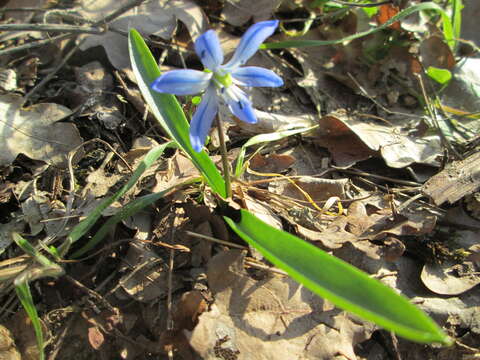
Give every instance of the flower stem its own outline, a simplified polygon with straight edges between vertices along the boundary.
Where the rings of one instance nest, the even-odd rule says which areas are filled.
[[[225,141],[222,121],[220,120],[220,116],[216,115],[216,122],[217,128],[220,144],[220,149],[222,160],[223,174],[225,183],[227,198],[230,198],[232,195],[231,185],[230,174],[229,164],[227,156],[227,150]]]

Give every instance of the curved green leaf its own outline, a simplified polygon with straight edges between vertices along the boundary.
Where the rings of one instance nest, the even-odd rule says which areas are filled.
[[[199,153],[195,152],[190,144],[189,137],[189,124],[175,96],[168,94],[162,94],[151,90],[149,85],[161,74],[159,68],[145,42],[141,36],[135,29],[131,29],[129,33],[129,50],[132,67],[137,80],[139,88],[150,109],[163,128],[169,135],[188,154],[192,161],[205,177],[211,188],[222,197],[226,198],[227,194],[225,183],[222,176],[208,155],[203,151]]]
[[[327,299],[339,307],[358,315],[400,335],[406,338],[417,342],[426,343],[437,342],[445,344],[451,344],[451,339],[443,333],[436,323],[423,312],[408,301],[405,297],[398,295],[395,291],[349,264],[292,235],[268,225],[247,211],[241,209],[240,218],[236,221],[228,217],[224,217],[226,221],[236,233],[252,246],[258,250],[271,262],[288,273],[291,277],[317,294]]]

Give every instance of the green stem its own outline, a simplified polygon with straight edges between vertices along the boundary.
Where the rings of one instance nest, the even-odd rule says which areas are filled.
[[[222,121],[220,120],[220,116],[217,115],[216,118],[217,128],[220,144],[220,149],[222,160],[223,174],[225,183],[227,198],[230,198],[232,195],[229,164],[227,156],[227,150],[225,141]]]

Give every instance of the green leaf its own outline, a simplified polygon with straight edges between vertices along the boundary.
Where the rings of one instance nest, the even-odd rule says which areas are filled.
[[[461,36],[461,31],[462,13],[463,7],[462,0],[453,0],[452,19],[453,34],[455,38],[455,39],[459,39]]]
[[[44,338],[41,323],[37,311],[33,302],[33,298],[30,290],[28,282],[15,282],[15,289],[17,296],[25,310],[32,323],[34,330],[36,336],[38,349],[40,356],[39,355],[40,360],[45,360],[44,349]]]
[[[113,216],[109,218],[89,241],[87,244],[73,254],[71,258],[77,258],[97,245],[108,233],[113,227],[121,221],[134,214],[163,197],[167,193],[179,185],[176,185],[166,190],[161,192],[146,195],[136,199],[124,206]]]
[[[437,82],[443,85],[447,83],[451,80],[452,76],[451,72],[449,70],[445,69],[437,68],[438,67],[429,66],[427,70],[427,72],[428,76]]]
[[[265,43],[260,46],[260,49],[271,49],[294,48],[328,45],[338,44],[354,40],[355,39],[367,36],[374,33],[387,28],[394,23],[418,11],[432,10],[438,12],[442,19],[444,36],[447,43],[452,49],[455,44],[453,29],[451,21],[447,13],[438,5],[433,2],[426,2],[409,7],[400,12],[381,25],[377,27],[336,40],[294,40],[269,43]]]
[[[189,135],[189,124],[175,96],[168,94],[157,93],[150,88],[150,84],[161,75],[159,68],[145,42],[141,36],[135,29],[131,29],[129,33],[129,50],[132,67],[137,80],[139,88],[150,109],[165,131],[188,154],[192,161],[204,176],[210,186],[216,193],[225,198],[228,196],[223,178],[213,162],[204,151],[198,153],[194,151],[190,144]]]
[[[161,156],[166,148],[174,145],[172,141],[168,143],[163,144],[150,150],[145,157],[140,163],[127,183],[123,186],[112,196],[102,201],[88,216],[88,217],[75,226],[69,235],[66,242],[60,248],[58,252],[62,255],[66,254],[71,245],[88,232],[101,216],[102,212],[126,193],[130,189],[133,187],[143,173],[145,171]]]
[[[451,339],[443,333],[436,323],[423,312],[408,301],[405,297],[398,295],[395,291],[349,264],[327,253],[297,237],[272,227],[263,222],[247,211],[240,210],[240,219],[234,220],[228,217],[224,217],[226,221],[234,231],[248,243],[257,249],[272,263],[285,271],[294,279],[320,296],[327,299],[339,307],[358,315],[406,338],[421,343],[439,342],[445,344],[451,344]]]

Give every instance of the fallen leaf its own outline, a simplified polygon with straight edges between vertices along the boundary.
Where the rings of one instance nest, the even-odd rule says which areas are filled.
[[[176,27],[176,23],[177,19],[184,23],[193,39],[195,39],[202,33],[207,30],[207,19],[201,8],[192,1],[188,0],[153,0],[145,3],[131,10],[112,22],[109,26],[117,30],[126,31],[133,27],[145,36],[154,35],[166,40],[171,38]],[[126,69],[130,69],[130,61],[128,55],[128,46],[126,36],[108,30],[106,34],[89,36],[81,45],[81,49],[85,50],[98,45],[103,46],[112,65],[119,70]],[[84,5],[87,5],[88,10],[83,13],[86,16],[98,16],[99,11],[111,13],[123,3],[109,0],[105,1],[98,1],[84,0]]]
[[[89,342],[93,349],[98,350],[99,350],[105,341],[105,338],[103,334],[98,327],[94,326],[92,326],[88,328],[88,338]]]
[[[222,11],[222,16],[225,20],[228,23],[235,26],[240,26],[244,24],[253,17],[253,23],[270,19],[276,8],[281,4],[282,0],[227,0]]]
[[[438,68],[445,69],[452,69],[455,65],[455,61],[454,57],[450,48],[443,40],[443,39],[437,36],[432,36],[422,42],[419,49],[422,64],[425,69],[431,66]]]
[[[243,269],[243,256],[241,252],[233,250],[216,255],[211,261],[208,267],[209,284],[215,295],[215,301],[210,310],[199,317],[199,323],[188,337],[191,345],[203,359],[250,359],[278,359],[280,350],[282,359],[332,359],[341,354],[348,359],[356,359],[354,346],[370,337],[375,327],[335,308],[331,304],[310,292],[289,278],[269,278],[257,281],[249,277]]]
[[[5,360],[21,360],[21,356],[16,347],[14,340],[10,331],[6,326],[0,325],[0,359]]]
[[[379,11],[376,17],[378,22],[380,26],[381,25],[385,23],[393,17],[398,14],[399,10],[400,9],[396,6],[391,4],[384,4],[380,6],[379,7]],[[401,23],[397,21],[390,25],[389,28],[396,30],[400,30],[401,29],[400,24]]]
[[[476,267],[473,262],[467,261],[461,264],[451,262],[447,262],[440,264],[426,264],[423,269],[421,275],[421,279],[427,288],[437,294],[446,295],[457,295],[462,293],[471,289],[480,283],[479,268]]]
[[[128,270],[124,276],[120,279],[119,283],[125,292],[138,301],[147,303],[155,299],[160,299],[166,297],[167,293],[167,288],[168,268],[164,261],[155,253],[147,249],[144,244],[140,244],[132,243],[124,260],[128,266]],[[172,292],[181,287],[181,282],[177,276],[173,276]]]
[[[340,110],[329,116],[334,116],[336,120],[341,122],[345,125],[370,149],[374,151],[379,151],[388,166],[395,168],[401,168],[409,165],[413,163],[420,163],[435,166],[440,165],[438,158],[442,155],[442,148],[439,136],[426,136],[422,138],[409,136],[400,127],[386,126],[370,121],[363,120],[350,116],[344,110]]]
[[[51,103],[37,104],[25,109],[21,109],[22,97],[17,95],[8,94],[0,96],[0,142],[2,149],[0,156],[0,166],[9,165],[21,153],[35,160],[41,160],[56,166],[66,166],[68,153],[82,143],[82,139],[74,124],[57,122],[72,114],[70,110],[63,106]]]

